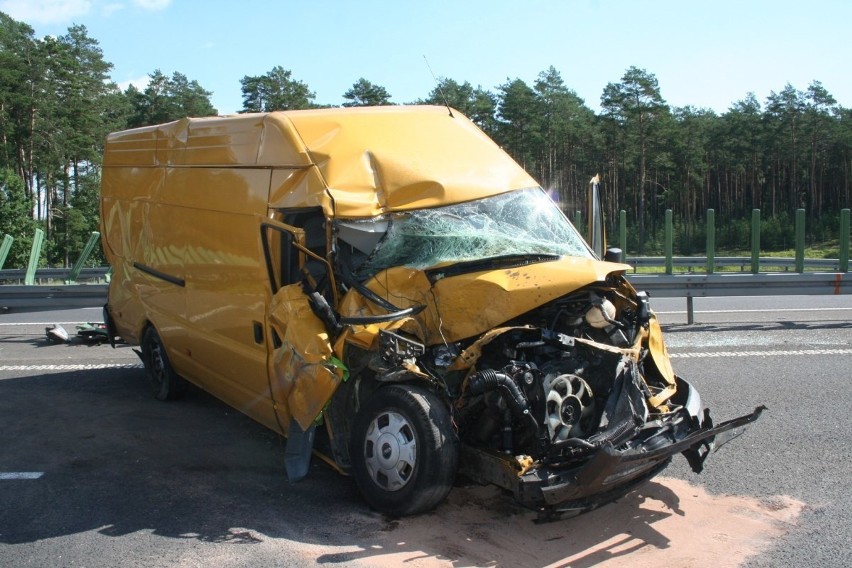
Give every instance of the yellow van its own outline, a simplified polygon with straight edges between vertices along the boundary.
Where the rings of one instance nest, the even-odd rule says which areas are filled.
[[[402,516],[432,509],[446,497],[457,473],[504,488],[544,517],[585,510],[623,494],[663,469],[674,454],[683,453],[697,472],[719,435],[757,419],[761,410],[714,427],[695,389],[673,372],[659,326],[645,294],[637,293],[624,278],[627,265],[600,260],[538,183],[462,114],[444,107],[406,106],[278,112],[186,120],[110,134],[104,154],[101,209],[104,250],[114,270],[104,316],[111,335],[138,346],[157,399],[171,399],[187,380],[287,438],[285,464],[290,479],[304,478],[313,452],[352,476],[369,505],[385,513]]]

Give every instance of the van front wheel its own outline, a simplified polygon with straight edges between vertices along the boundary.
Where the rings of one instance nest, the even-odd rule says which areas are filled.
[[[174,370],[171,366],[163,344],[156,330],[152,326],[147,328],[144,334],[142,344],[142,357],[147,376],[151,385],[155,398],[162,401],[175,399],[182,393],[184,385],[183,380]]]
[[[396,516],[410,515],[430,510],[439,504],[449,493],[456,473],[458,458],[458,442],[447,407],[432,392],[414,386],[398,384],[381,388],[374,393],[356,416],[353,432],[351,453],[354,478],[365,500],[375,509],[383,513]]]

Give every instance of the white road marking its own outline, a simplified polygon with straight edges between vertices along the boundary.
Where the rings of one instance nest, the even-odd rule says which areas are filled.
[[[694,310],[694,314],[717,314],[756,313],[766,313],[767,309],[743,309],[741,310]],[[828,311],[832,312],[852,310],[852,307],[838,307],[836,308],[788,308],[777,310],[780,312],[821,312]],[[686,314],[687,310],[679,311],[661,311],[653,310],[655,314]]]
[[[104,363],[102,364],[64,364],[60,365],[54,364],[30,365],[0,365],[0,371],[66,371],[89,370],[112,369],[132,369],[144,367],[141,363]]]
[[[759,357],[782,356],[832,355],[848,355],[852,354],[852,349],[818,349],[796,350],[789,350],[759,351],[729,351],[707,352],[677,353],[669,353],[671,358],[736,357],[755,356]]]
[[[37,479],[43,476],[45,472],[0,472],[0,481],[5,480],[32,480]]]
[[[671,358],[704,358],[737,357],[810,356],[837,355],[852,355],[852,349],[846,348],[827,348],[823,349],[789,349],[785,350],[735,351],[687,352],[669,352]],[[142,369],[144,364],[140,363],[113,363],[91,364],[45,364],[23,365],[0,365],[0,372],[5,371],[69,371],[115,369]]]
[[[79,324],[84,323],[79,321],[73,322],[61,322],[51,321],[49,322],[4,322],[0,323],[0,327],[13,326],[34,326],[57,325],[75,325]]]

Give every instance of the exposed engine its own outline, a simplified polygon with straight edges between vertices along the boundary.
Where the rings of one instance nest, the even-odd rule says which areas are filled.
[[[646,295],[640,294],[634,299],[611,289],[586,288],[552,302],[507,324],[486,338],[467,345],[440,346],[431,350],[432,370],[444,376],[455,400],[459,430],[463,440],[469,445],[516,456],[527,455],[539,462],[560,465],[584,459],[607,442],[618,448],[628,448],[659,434],[666,417],[670,425],[661,431],[673,430],[680,420],[671,420],[680,408],[670,402],[651,407],[647,401],[665,389],[665,384],[647,352],[646,339],[650,314]],[[475,371],[463,377],[441,368],[457,354],[463,359],[476,358]],[[654,427],[646,427],[652,414]],[[420,361],[431,358],[429,350]]]

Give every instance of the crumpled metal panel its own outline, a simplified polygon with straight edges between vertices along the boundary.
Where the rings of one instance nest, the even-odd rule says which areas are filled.
[[[467,201],[508,191],[538,185],[523,169],[461,113],[454,111],[452,118],[445,107],[416,106],[324,109],[314,111],[283,113],[293,124],[333,195],[336,215],[342,218],[373,217],[387,212],[431,207]]]
[[[279,112],[189,119],[111,134],[106,145],[104,166],[256,166],[291,170],[316,166],[319,177],[310,178],[305,185],[293,184],[298,191],[288,194],[281,190],[289,185],[279,178],[273,185],[270,206],[305,207],[322,206],[339,218],[365,218],[391,212],[456,203],[538,185],[524,170],[462,114],[455,112],[452,118],[445,107],[405,106]]]
[[[269,316],[270,324],[281,339],[281,346],[275,349],[269,362],[269,369],[272,395],[281,424],[287,424],[292,416],[303,430],[307,430],[317,417],[340,383],[343,375],[342,369],[329,362],[334,355],[325,326],[314,314],[300,283],[280,288],[273,298]]]
[[[104,161],[105,166],[242,166],[281,167],[306,167],[310,165],[310,159],[291,124],[280,116],[274,117],[268,113],[259,113],[220,117],[187,118],[165,124],[138,128],[110,134],[106,141]]]
[[[305,169],[276,169],[271,172],[271,178],[268,201],[268,207],[272,210],[321,207],[327,216],[334,216],[329,196],[325,191],[325,186],[317,168],[312,167]]]
[[[608,273],[630,269],[625,265],[564,256],[558,260],[507,269],[489,270],[443,278],[432,284],[422,271],[400,267],[391,268],[378,274],[366,283],[369,288],[401,309],[421,305],[428,306],[415,319],[425,331],[424,341],[430,345],[456,341],[476,336],[548,302],[594,282],[604,281]],[[352,289],[341,301],[340,312],[346,318],[386,313]]]
[[[255,165],[263,132],[263,115],[247,115],[238,119],[218,117],[191,120],[188,135],[183,152],[177,152],[171,157],[170,164],[179,165]]]
[[[148,167],[171,164],[175,163],[175,156],[181,154],[185,148],[188,135],[188,129],[191,121],[200,119],[184,119],[164,124],[144,127],[109,134],[106,141],[104,156],[104,166],[127,166]]]
[[[648,404],[652,407],[657,408],[667,401],[677,391],[675,375],[667,349],[665,345],[662,330],[656,317],[652,317],[649,323],[648,336],[648,348],[654,365],[667,385],[663,390],[656,394],[648,400]]]

